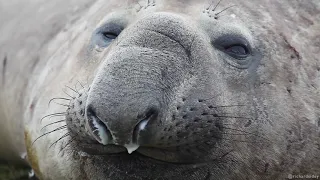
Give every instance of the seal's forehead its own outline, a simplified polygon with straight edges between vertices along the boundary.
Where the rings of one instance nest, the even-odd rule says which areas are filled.
[[[189,16],[188,18],[198,19],[203,12],[207,10],[213,14],[218,13],[224,16],[227,15],[234,15],[232,12],[238,2],[232,2],[232,0],[228,0],[224,1],[220,0],[215,1],[207,0],[153,0],[128,0],[122,1],[112,0],[107,2],[105,1],[99,1],[96,3],[96,7],[94,11],[94,15],[100,19],[99,26],[106,19],[110,19],[110,16],[114,16],[129,15],[133,17],[133,18],[142,14],[149,14],[152,12],[171,12]]]
[[[115,0],[110,1],[112,2],[98,1],[92,11],[93,16],[95,16],[94,21],[90,20],[89,21],[93,30],[111,22],[115,22],[125,27],[128,25],[133,24],[140,19],[158,12],[168,12],[182,17],[190,23],[196,23],[192,27],[200,26],[204,30],[207,32],[215,31],[216,36],[223,33],[240,34],[246,37],[251,43],[252,41],[251,34],[245,25],[248,23],[243,22],[242,14],[247,11],[240,10],[240,4],[238,7],[234,8],[235,3],[240,3],[242,2],[231,2],[232,0],[219,1],[221,0],[214,1],[202,0],[197,1],[193,0],[142,0],[138,1],[134,0],[128,0],[119,2]],[[213,17],[217,14],[219,15],[219,20],[217,20]]]
[[[155,6],[157,10],[162,11],[167,11],[182,12],[185,14],[189,13],[187,12],[193,13],[191,12],[196,11],[198,12],[207,8],[213,8],[217,6],[217,7],[222,8],[228,7],[228,6],[240,3],[241,2],[233,2],[233,0],[224,0],[226,1],[218,0],[164,0],[126,0],[122,1],[116,0],[111,0],[109,1],[100,1],[96,4],[100,4],[101,10],[104,7],[109,9],[109,11],[112,11],[122,9],[120,10],[129,9],[138,9],[139,7],[143,7],[145,8],[149,6]],[[108,13],[108,10],[104,12]]]
[[[153,4],[158,7],[156,8],[160,11],[164,11],[179,12],[185,14],[192,14],[195,12],[199,12],[207,8],[213,7],[220,4],[225,4],[230,5],[230,2],[221,3],[221,0],[219,3],[219,0],[215,1],[209,0],[139,0],[141,1],[135,0],[128,0],[126,5],[133,6],[137,4],[143,6],[148,6],[148,4]]]

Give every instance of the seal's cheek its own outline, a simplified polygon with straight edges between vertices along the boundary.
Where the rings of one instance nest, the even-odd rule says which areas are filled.
[[[24,134],[25,138],[25,142],[27,151],[27,159],[28,161],[35,173],[38,178],[43,179],[42,177],[43,177],[40,171],[38,160],[38,158],[36,150],[32,144],[32,142],[30,134],[28,130],[26,128]]]

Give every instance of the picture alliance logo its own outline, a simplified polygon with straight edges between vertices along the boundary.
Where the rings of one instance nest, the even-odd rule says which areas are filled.
[[[288,177],[288,179],[319,179],[319,175],[297,175],[289,174]]]

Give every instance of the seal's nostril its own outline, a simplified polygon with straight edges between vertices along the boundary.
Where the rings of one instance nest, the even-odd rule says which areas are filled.
[[[138,115],[137,118],[141,120],[135,125],[132,136],[132,139],[130,143],[124,145],[127,149],[128,153],[130,154],[134,151],[138,149],[141,144],[140,144],[139,140],[140,132],[146,129],[146,127],[148,123],[151,119],[156,117],[158,114],[158,112],[156,108],[149,108],[146,112],[146,113]]]
[[[89,131],[94,138],[100,143],[104,145],[110,144],[111,140],[112,140],[112,136],[108,128],[98,117],[92,107],[92,106],[89,105],[86,110],[87,123]]]
[[[149,108],[144,115],[141,116],[141,115],[137,117],[143,117],[138,123],[135,127],[133,133],[132,139],[132,143],[139,144],[138,140],[140,132],[146,129],[146,127],[149,121],[154,118],[158,115],[158,110],[155,108]]]

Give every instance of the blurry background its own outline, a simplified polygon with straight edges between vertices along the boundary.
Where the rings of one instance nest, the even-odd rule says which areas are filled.
[[[43,52],[48,41],[69,25],[78,20],[83,12],[87,10],[95,0],[9,0],[0,0],[0,60],[7,59],[7,67],[14,66],[14,72],[6,72],[6,82],[15,82],[15,88],[23,88],[24,84],[28,78],[27,74],[21,74],[21,69],[30,68],[31,72],[34,65],[28,64],[28,60],[34,58],[40,59],[42,51]],[[20,152],[16,152],[17,144],[12,143],[11,139],[16,141],[17,137],[8,137],[6,131],[0,130],[0,180],[28,180],[28,174],[31,169],[25,164],[21,164],[21,158],[16,155]],[[9,89],[8,87],[11,83],[2,83],[3,79],[0,77],[0,91],[5,91]],[[11,108],[4,107],[0,107],[0,111],[9,112]],[[17,135],[23,135],[23,132],[17,132]],[[25,96],[23,93],[16,95],[17,96]],[[1,123],[2,113],[0,112],[0,121]],[[2,72],[2,67],[0,64],[0,69]],[[19,114],[16,119],[20,119]]]

